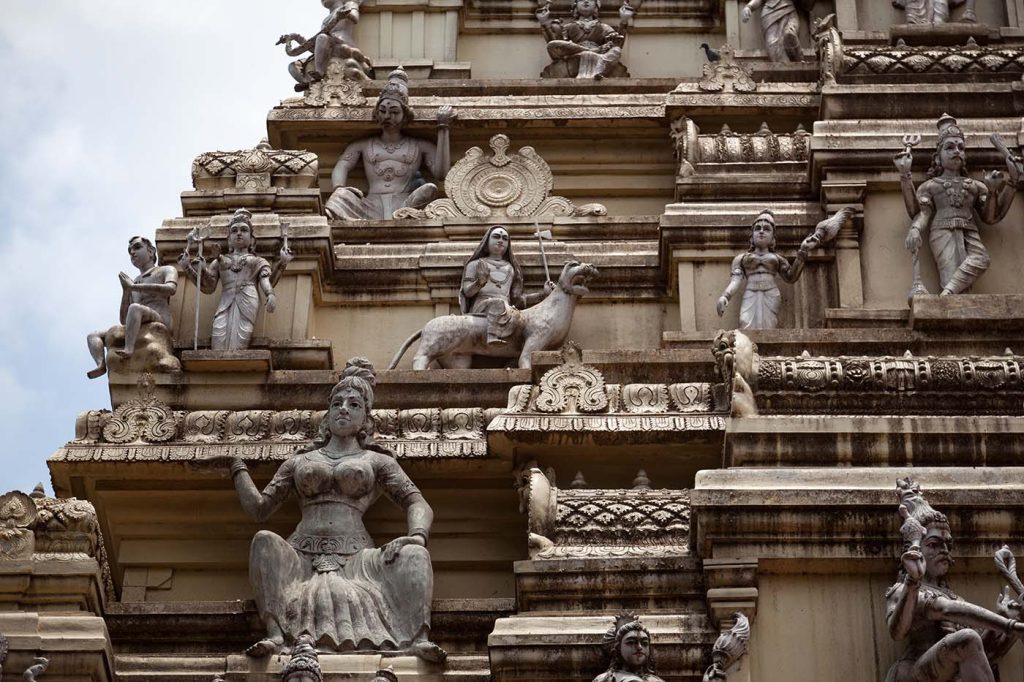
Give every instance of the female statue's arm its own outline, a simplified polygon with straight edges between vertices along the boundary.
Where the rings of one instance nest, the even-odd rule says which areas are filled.
[[[723,315],[729,303],[742,286],[745,275],[742,264],[744,254],[739,254],[734,259],[732,264],[730,281],[720,297],[716,305],[716,310],[719,316]]]
[[[800,277],[805,266],[808,253],[802,246],[798,251],[792,262],[790,262],[784,257],[778,255],[779,263],[779,274],[784,281],[788,283],[795,283]]]
[[[467,264],[463,274],[462,288],[461,289],[463,294],[467,299],[475,297],[486,283],[488,278],[489,270],[486,264],[482,259],[478,259]]]
[[[269,484],[261,492],[254,483],[244,462],[239,459],[234,459],[231,465],[232,479],[239,497],[243,509],[249,517],[258,522],[262,522],[274,513],[285,501],[293,489],[293,460],[289,459],[282,464]]]
[[[433,520],[433,513],[431,508],[415,485],[394,459],[387,455],[380,454],[376,471],[377,482],[388,496],[406,511],[408,531],[406,535],[392,540],[382,548],[383,560],[386,564],[395,561],[402,547],[412,545],[426,546]]]
[[[198,284],[199,288],[203,293],[210,294],[214,292],[219,281],[219,258],[204,262],[202,270],[202,275],[201,282],[197,283],[197,272],[194,264],[199,259],[191,259],[187,253],[183,253],[178,259],[178,263],[182,268],[186,278],[194,284]]]
[[[263,260],[257,271],[257,275],[258,285],[265,297],[267,312],[273,313],[276,307],[276,299],[271,281],[272,271],[269,263]]]
[[[921,246],[923,242],[922,237],[929,227],[934,216],[935,212],[934,204],[929,193],[925,190],[927,183],[919,190],[918,195],[919,212],[912,222],[905,241],[905,245],[908,250],[915,253]]]

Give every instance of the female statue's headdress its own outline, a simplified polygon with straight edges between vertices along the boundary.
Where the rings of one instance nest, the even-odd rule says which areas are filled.
[[[379,106],[381,102],[389,99],[399,103],[402,108],[404,114],[403,121],[403,126],[414,120],[415,114],[409,105],[409,88],[408,84],[409,78],[402,66],[399,66],[389,74],[387,81],[378,97],[375,107]]]
[[[248,227],[250,235],[249,252],[255,252],[255,244],[256,240],[252,222],[252,213],[248,210],[244,208],[240,208],[235,211],[230,220],[227,228],[229,233],[232,226],[240,223],[244,224]]]
[[[349,360],[338,381],[330,393],[329,404],[339,392],[346,390],[353,390],[360,394],[364,402],[366,413],[366,419],[357,436],[359,442],[362,447],[388,454],[393,454],[374,443],[375,424],[372,414],[376,373],[372,363],[364,357],[357,357]],[[331,434],[326,416],[320,422],[318,433],[310,443],[296,450],[296,454],[314,451],[326,445],[330,440]]]
[[[751,224],[751,233],[750,244],[748,251],[754,251],[755,247],[753,243],[753,229],[763,216],[768,216],[769,219],[773,227],[771,244],[769,246],[769,250],[775,251],[776,245],[776,222],[774,212],[770,209],[763,209]]]
[[[287,664],[283,667],[281,675],[283,682],[287,682],[290,676],[300,672],[313,677],[319,682],[323,682],[323,677],[313,639],[309,634],[302,634],[298,639]]]
[[[510,303],[514,305],[523,298],[523,277],[521,267],[513,251],[511,236],[508,246],[503,258],[511,264],[513,269],[512,282],[510,289]],[[463,278],[467,267],[473,261],[488,257],[489,253],[488,243],[492,232],[497,229],[501,229],[508,233],[507,227],[500,225],[493,225],[487,230],[473,253],[467,261],[463,269]],[[467,298],[462,292],[460,283],[459,299],[461,312],[465,314],[471,309],[475,298]]]

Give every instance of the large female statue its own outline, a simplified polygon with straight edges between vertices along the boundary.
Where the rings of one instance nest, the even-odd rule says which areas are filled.
[[[907,640],[907,648],[889,671],[885,682],[995,682],[992,664],[1004,656],[1018,639],[1024,637],[1021,603],[1010,598],[1005,588],[997,600],[995,612],[965,601],[953,592],[946,578],[953,561],[951,555],[953,541],[947,518],[932,508],[921,494],[919,486],[908,478],[897,481],[904,546],[899,580],[886,593],[886,619],[890,634],[896,640]]]
[[[505,227],[496,225],[488,229],[464,268],[462,283],[459,294],[460,307],[462,314],[484,316],[488,319],[487,341],[489,345],[502,346],[514,331],[512,320],[516,313],[513,309],[524,309],[539,302],[554,289],[553,282],[546,282],[544,293],[523,295],[523,277],[520,265],[513,252],[509,233]]]
[[[258,522],[267,519],[293,494],[298,497],[302,520],[287,540],[270,531],[260,531],[253,539],[250,555],[250,577],[259,613],[267,629],[267,636],[246,650],[253,657],[274,654],[303,635],[310,635],[321,651],[378,651],[405,652],[436,663],[445,660],[446,653],[428,639],[433,579],[430,557],[426,547],[433,516],[432,510],[391,453],[374,444],[372,410],[375,375],[372,366],[360,357],[349,362],[340,381],[334,388],[317,439],[284,462],[262,493],[254,484],[243,461],[236,459],[231,462],[232,478],[244,510]],[[377,549],[363,524],[363,514],[383,494],[407,512],[408,533]]]
[[[259,309],[259,291],[265,295],[267,312],[273,313],[276,305],[273,286],[293,257],[289,249],[282,248],[277,265],[273,270],[268,261],[254,254],[255,241],[250,211],[239,208],[234,214],[228,227],[228,251],[202,267],[200,288],[203,293],[214,293],[219,282],[222,288],[221,295],[213,320],[211,348],[215,350],[243,350],[249,347]],[[187,251],[178,259],[186,275],[194,284],[197,279],[197,270]]]
[[[420,170],[425,165],[437,182],[443,181],[450,168],[449,124],[456,114],[450,105],[442,105],[437,112],[438,135],[436,145],[428,141],[406,135],[402,130],[414,119],[414,112],[408,105],[408,76],[400,67],[390,74],[374,108],[374,116],[381,129],[380,135],[354,141],[343,150],[332,172],[332,193],[324,207],[328,217],[339,219],[391,219],[396,211],[402,208],[421,208],[434,199],[438,191],[437,184],[423,182]],[[367,192],[348,185],[350,172],[357,167],[361,158],[368,184]]]

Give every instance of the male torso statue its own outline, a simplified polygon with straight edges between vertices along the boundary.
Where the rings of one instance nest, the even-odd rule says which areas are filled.
[[[134,280],[124,273],[119,273],[122,290],[120,321],[124,328],[124,347],[112,350],[123,359],[132,358],[142,324],[160,322],[170,332],[173,326],[169,300],[177,290],[178,274],[174,266],[156,266],[157,251],[151,241],[137,235],[129,240],[128,252],[133,265],[141,272]],[[114,343],[113,330],[93,332],[87,336],[89,350],[97,366],[86,374],[90,378],[96,378],[106,373],[107,369],[106,349]]]

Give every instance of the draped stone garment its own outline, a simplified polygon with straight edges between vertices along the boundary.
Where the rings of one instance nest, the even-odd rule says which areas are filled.
[[[293,641],[301,634],[311,634],[319,646],[338,651],[404,649],[428,632],[433,579],[428,551],[419,545],[405,545],[391,564],[384,563],[382,550],[375,547],[361,520],[363,513],[383,492],[399,505],[418,490],[393,458],[383,453],[368,451],[336,461],[317,451],[297,454],[283,464],[262,494],[281,503],[293,490],[297,492],[304,519],[287,541],[272,532],[262,531],[254,538],[250,558],[250,577],[263,621],[276,620],[287,640]],[[329,509],[324,505],[337,505],[327,516],[335,534],[309,533],[323,528],[324,518],[309,522],[311,508]]]
[[[253,332],[259,308],[259,296],[257,284],[260,279],[271,276],[271,268],[266,259],[247,253],[234,260],[228,255],[222,255],[216,260],[222,292],[213,320],[211,347],[215,350],[243,350],[248,348]]]
[[[790,60],[785,47],[786,34],[790,34],[794,37],[798,36],[800,25],[798,12],[793,0],[766,0],[761,9],[761,20],[766,48],[771,60],[775,62],[786,62]]]

